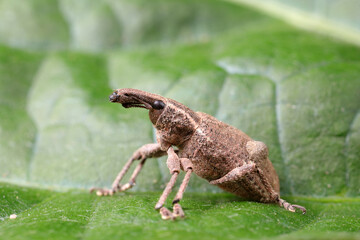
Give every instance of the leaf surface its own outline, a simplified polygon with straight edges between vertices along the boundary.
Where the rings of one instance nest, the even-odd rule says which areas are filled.
[[[0,8],[0,181],[21,184],[26,183],[40,188],[26,188],[2,184],[3,198],[0,227],[0,235],[15,238],[95,238],[103,236],[133,236],[138,239],[143,234],[158,238],[179,238],[181,234],[190,238],[222,237],[226,231],[228,238],[288,238],[357,238],[360,184],[360,48],[297,29],[282,22],[239,5],[213,0],[180,1],[106,0],[97,1],[43,0],[1,0]],[[184,203],[189,218],[176,224],[161,221],[157,213],[151,210],[161,190],[170,177],[164,158],[149,159],[132,192],[112,198],[96,198],[76,189],[94,186],[109,187],[119,170],[138,147],[155,141],[154,132],[146,112],[141,109],[126,109],[108,102],[108,96],[114,88],[136,88],[160,94],[183,103],[194,110],[208,113],[242,130],[254,139],[265,142],[269,149],[270,157],[280,178],[282,194],[300,196],[289,199],[304,205],[310,210],[308,215],[299,217],[274,206],[239,201],[215,188],[196,176],[192,177]],[[74,189],[66,193],[42,190],[46,187]],[[14,211],[20,217],[14,221],[7,219]],[[206,228],[208,236],[202,232]]]
[[[287,198],[288,201],[307,206],[308,210],[307,215],[295,214],[284,210],[275,205],[243,201],[229,194],[193,193],[186,194],[186,198],[182,202],[187,217],[183,220],[171,221],[163,221],[153,207],[158,198],[160,193],[128,193],[116,195],[112,197],[98,197],[79,190],[73,190],[66,192],[54,192],[5,184],[0,184],[0,191],[0,201],[0,234],[5,239],[83,239],[116,238],[148,239],[181,239],[185,238],[190,239],[236,239],[240,238],[251,239],[275,239],[281,238],[290,239],[311,239],[355,239],[359,237],[360,216],[359,211],[360,203],[359,199],[349,198]],[[9,214],[17,214],[17,219],[9,219]]]

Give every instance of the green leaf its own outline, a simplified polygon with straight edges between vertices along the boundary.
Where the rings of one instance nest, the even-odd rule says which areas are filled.
[[[0,181],[31,185],[38,188],[26,188],[2,184],[3,197],[1,207],[0,235],[9,238],[98,238],[116,236],[133,236],[139,238],[145,234],[158,238],[224,238],[225,232],[229,239],[237,237],[258,238],[356,238],[359,227],[360,163],[360,48],[315,34],[295,29],[285,23],[236,4],[211,0],[182,1],[106,0],[92,1],[48,0],[0,0]],[[148,160],[131,193],[119,195],[112,198],[96,198],[76,189],[94,186],[109,187],[116,175],[133,152],[143,144],[155,142],[154,130],[145,111],[140,109],[126,109],[107,101],[112,89],[126,87],[136,88],[160,94],[183,103],[194,110],[208,113],[240,129],[256,140],[264,141],[269,148],[270,158],[280,178],[282,195],[292,196],[289,200],[307,206],[308,214],[304,216],[289,213],[275,206],[240,201],[195,176],[191,179],[184,202],[188,218],[175,224],[161,221],[153,206],[169,178],[169,173],[164,158]],[[42,190],[49,187],[57,190],[67,188],[74,189],[67,193]],[[14,221],[7,218],[14,212],[20,216]]]
[[[58,193],[30,188],[20,187],[1,183],[0,188],[0,200],[0,235],[5,239],[121,239],[125,238],[140,239],[236,239],[240,238],[253,239],[259,239],[265,236],[269,239],[276,239],[280,237],[286,239],[302,239],[355,239],[360,237],[358,230],[360,226],[360,199],[342,198],[328,198],[324,199],[304,198],[289,198],[292,202],[307,206],[309,212],[305,215],[295,214],[284,210],[275,205],[243,201],[229,194],[193,193],[185,194],[185,198],[182,204],[187,215],[186,219],[174,221],[163,221],[153,207],[160,193],[129,193],[119,194],[112,197],[98,197],[79,190],[74,190],[64,193]],[[17,214],[17,219],[9,219],[9,214]]]

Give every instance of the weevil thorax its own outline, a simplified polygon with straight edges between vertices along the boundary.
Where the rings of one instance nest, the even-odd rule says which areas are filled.
[[[200,117],[193,111],[189,108],[184,105],[173,100],[167,98],[165,103],[165,107],[157,118],[156,122],[153,123],[157,131],[157,135],[161,138],[162,141],[165,141],[173,145],[180,146],[191,137],[198,127],[200,123]],[[150,119],[152,118],[151,116],[153,111],[149,111]]]

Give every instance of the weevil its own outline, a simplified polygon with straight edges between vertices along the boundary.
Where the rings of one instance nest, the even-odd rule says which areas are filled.
[[[305,214],[306,210],[303,206],[291,204],[280,198],[280,188],[278,176],[268,156],[267,146],[262,142],[254,140],[240,130],[225,123],[208,114],[194,111],[182,104],[174,100],[136,89],[125,88],[116,90],[108,97],[111,102],[119,103],[126,108],[144,108],[149,110],[149,118],[156,130],[156,137],[157,143],[146,144],[134,152],[115,179],[111,189],[92,188],[91,192],[95,190],[99,196],[108,195],[128,190],[134,186],[138,175],[144,166],[146,159],[167,155],[167,164],[171,177],[154,208],[159,211],[163,219],[183,218],[185,215],[180,203],[186,188],[193,173],[226,191],[239,196],[244,199],[264,203],[275,203],[294,213],[297,208]],[[173,202],[173,212],[164,206],[166,200],[178,178],[180,171],[185,171],[185,175]],[[121,186],[120,182],[130,167],[136,160],[140,161],[131,176],[128,183]]]

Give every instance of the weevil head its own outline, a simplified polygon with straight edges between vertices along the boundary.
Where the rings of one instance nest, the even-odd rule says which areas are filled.
[[[173,100],[162,96],[135,89],[119,89],[114,91],[109,97],[109,101],[120,103],[123,107],[128,108],[135,107],[149,109],[149,118],[156,129],[158,137],[173,145],[179,145],[191,137],[198,126],[200,119],[195,112],[184,105]]]
[[[158,118],[163,111],[166,105],[167,99],[159,95],[150,93],[135,89],[126,88],[122,89],[118,89],[113,92],[109,97],[109,101],[122,104],[123,107],[128,108],[144,108],[149,110],[150,119],[153,124],[155,124]]]

